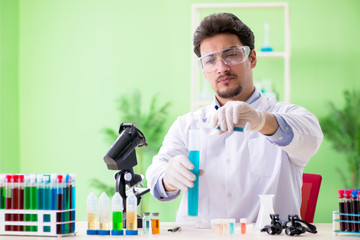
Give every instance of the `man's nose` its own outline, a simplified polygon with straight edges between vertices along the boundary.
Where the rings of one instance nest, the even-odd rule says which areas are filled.
[[[226,63],[224,59],[220,58],[219,59],[217,63],[217,72],[220,73],[224,72],[228,72],[230,69],[229,65]]]

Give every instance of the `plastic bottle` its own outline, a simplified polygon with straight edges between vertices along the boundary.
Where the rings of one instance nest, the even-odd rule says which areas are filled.
[[[137,199],[133,191],[130,191],[130,193],[127,197],[126,202],[126,235],[138,235],[137,224]]]
[[[145,212],[143,218],[142,222],[143,232],[144,235],[147,235],[152,233],[151,220],[150,214],[149,212]]]
[[[152,213],[152,234],[160,234],[160,222],[159,213]]]
[[[99,213],[99,229],[98,234],[101,235],[110,235],[110,227],[109,218],[110,202],[109,198],[105,192],[102,192],[99,198],[99,209],[98,207]]]
[[[344,194],[344,190],[338,190],[338,196],[339,206],[340,220],[342,221],[346,220],[346,217],[341,213],[346,213],[345,210]],[[341,231],[345,231],[346,229],[346,223],[344,222],[340,222],[340,229]]]
[[[191,216],[198,216],[198,206],[199,184],[199,168],[200,162],[199,160],[200,156],[199,151],[200,153],[200,130],[198,129],[190,129],[189,132],[189,158],[190,162],[194,165],[194,169],[190,171],[195,175],[196,179],[193,183],[195,185],[191,188],[189,188],[188,195],[188,215]]]
[[[123,235],[123,213],[122,215],[123,207],[122,198],[118,192],[115,192],[115,193],[112,198],[112,219],[113,225],[111,233],[113,235]]]
[[[87,200],[87,205],[88,223],[88,227],[87,234],[90,235],[94,235],[98,234],[98,230],[97,213],[97,208],[98,202],[97,204],[97,199],[96,195],[92,192],[91,192],[88,197]]]

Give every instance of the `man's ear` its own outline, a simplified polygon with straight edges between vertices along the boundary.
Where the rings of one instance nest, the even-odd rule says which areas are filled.
[[[255,67],[257,63],[256,51],[254,49],[252,50],[251,51],[249,55],[250,62],[251,66],[251,68],[255,68]]]

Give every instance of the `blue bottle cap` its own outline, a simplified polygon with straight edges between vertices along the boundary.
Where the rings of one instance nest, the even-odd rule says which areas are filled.
[[[138,230],[126,230],[126,235],[138,235]]]
[[[110,230],[98,230],[98,235],[110,235]]]
[[[357,190],[353,190],[352,193],[352,197],[355,198],[358,196],[358,191]]]
[[[97,235],[98,234],[98,230],[87,230],[87,235]]]
[[[111,235],[123,235],[124,234],[123,230],[112,230],[111,233]]]

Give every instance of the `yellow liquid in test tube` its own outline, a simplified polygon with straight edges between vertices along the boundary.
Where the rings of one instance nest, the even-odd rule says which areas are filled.
[[[137,213],[135,212],[127,212],[126,215],[126,229],[129,230],[137,230]]]
[[[96,222],[97,216],[96,218],[96,213],[88,213],[88,230],[97,230],[97,226]]]
[[[138,229],[137,231],[138,226],[137,225],[137,199],[133,191],[134,190],[131,190],[127,197],[126,202],[126,235],[137,235],[138,233]]]

